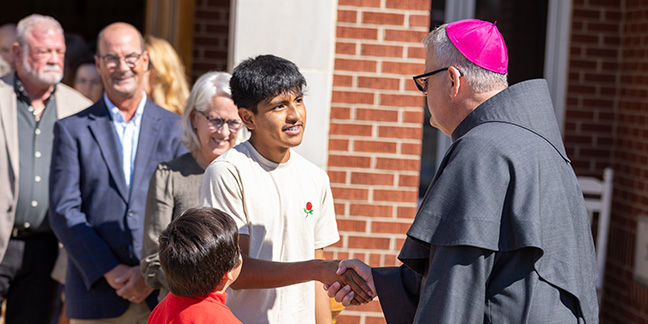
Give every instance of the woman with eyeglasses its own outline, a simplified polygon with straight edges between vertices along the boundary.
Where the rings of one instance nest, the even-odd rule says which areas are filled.
[[[145,215],[141,267],[148,285],[155,289],[160,289],[158,300],[163,299],[169,291],[165,277],[160,266],[158,254],[158,236],[166,226],[188,208],[199,206],[198,191],[205,168],[220,155],[236,144],[237,138],[247,132],[239,118],[237,108],[232,100],[229,86],[230,74],[222,72],[208,72],[197,80],[190,94],[182,115],[183,143],[190,152],[169,162],[160,163],[150,180]]]

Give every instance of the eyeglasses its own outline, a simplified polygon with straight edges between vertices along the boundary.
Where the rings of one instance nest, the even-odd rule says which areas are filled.
[[[442,68],[434,71],[419,75],[413,77],[413,79],[418,89],[422,92],[426,92],[428,87],[428,79],[433,75],[442,71],[449,70],[450,67],[445,67],[447,68]],[[460,70],[457,69],[458,72],[460,77],[464,75],[463,74]]]
[[[447,68],[443,68],[430,72],[419,75],[413,77],[413,79],[418,89],[422,92],[426,92],[428,87],[428,78],[435,74],[449,69],[449,67],[445,67]]]
[[[215,118],[210,118],[205,112],[195,110],[200,114],[205,117],[208,122],[209,127],[214,130],[220,130],[224,124],[227,124],[230,132],[237,132],[241,128],[242,124],[240,120],[236,119],[225,120],[225,119],[219,117]]]
[[[136,54],[137,53],[132,53],[125,56],[120,56],[108,54],[101,56],[96,56],[101,59],[102,59],[108,68],[113,68],[118,67],[122,58],[128,67],[133,68],[137,66],[138,62],[142,55],[142,53]]]

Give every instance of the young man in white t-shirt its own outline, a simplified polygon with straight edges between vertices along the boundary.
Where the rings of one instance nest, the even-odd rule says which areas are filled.
[[[251,132],[250,139],[231,149],[212,162],[206,170],[200,192],[202,204],[218,208],[233,216],[239,228],[239,243],[243,257],[243,266],[239,278],[228,293],[227,305],[243,323],[332,323],[329,299],[321,284],[331,284],[342,279],[355,291],[359,302],[371,300],[370,289],[355,272],[347,272],[341,277],[335,274],[338,261],[323,261],[323,248],[339,241],[335,217],[334,206],[327,174],[291,149],[301,143],[306,121],[306,110],[303,100],[303,89],[307,82],[294,63],[272,55],[265,55],[245,60],[234,69],[230,84],[234,103],[238,106],[240,117]],[[227,121],[221,121],[222,127],[226,127]]]

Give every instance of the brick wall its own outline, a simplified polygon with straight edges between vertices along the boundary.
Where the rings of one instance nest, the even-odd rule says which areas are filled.
[[[226,71],[227,66],[229,27],[230,0],[196,0],[194,26],[193,60],[191,78],[192,80],[196,80],[199,76],[209,71],[215,70],[220,71]]]
[[[328,170],[336,206],[341,241],[327,251],[327,258],[358,258],[373,266],[392,266],[398,264],[397,256],[417,208],[424,98],[415,88],[410,76],[422,73],[424,66],[424,52],[421,43],[429,29],[430,0],[339,0],[329,144]],[[344,310],[337,323],[385,323],[378,302],[374,301],[368,305]]]
[[[569,77],[567,95],[567,104],[564,135],[568,154],[573,161],[573,165],[578,175],[588,175],[601,176],[604,168],[611,165],[615,112],[619,90],[618,86],[620,78],[618,71],[622,51],[620,47],[621,39],[621,6],[619,1],[593,0],[573,0],[572,30],[569,66]]]
[[[635,281],[633,277],[633,270],[637,221],[639,216],[648,215],[648,119],[648,80],[645,76],[648,70],[648,0],[626,1],[574,0],[568,103],[565,136],[568,149],[578,174],[600,175],[605,166],[612,165],[615,171],[613,203],[609,237],[604,294],[600,317],[602,323],[648,323],[648,287]]]

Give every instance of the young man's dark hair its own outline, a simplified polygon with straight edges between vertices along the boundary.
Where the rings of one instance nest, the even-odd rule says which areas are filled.
[[[285,59],[272,55],[261,55],[256,57],[247,59],[242,62],[234,69],[230,84],[232,99],[239,108],[247,108],[255,114],[257,113],[257,106],[260,102],[271,99],[283,93],[287,93],[300,92],[306,85],[306,81],[294,63]]]
[[[173,221],[169,225],[161,234],[159,238],[160,251],[159,252],[160,264],[166,276],[170,291],[177,296],[204,296],[216,290],[221,283],[225,274],[237,266],[239,262],[238,229],[233,219],[223,211],[208,207],[201,208],[191,208],[187,210],[179,217]]]

